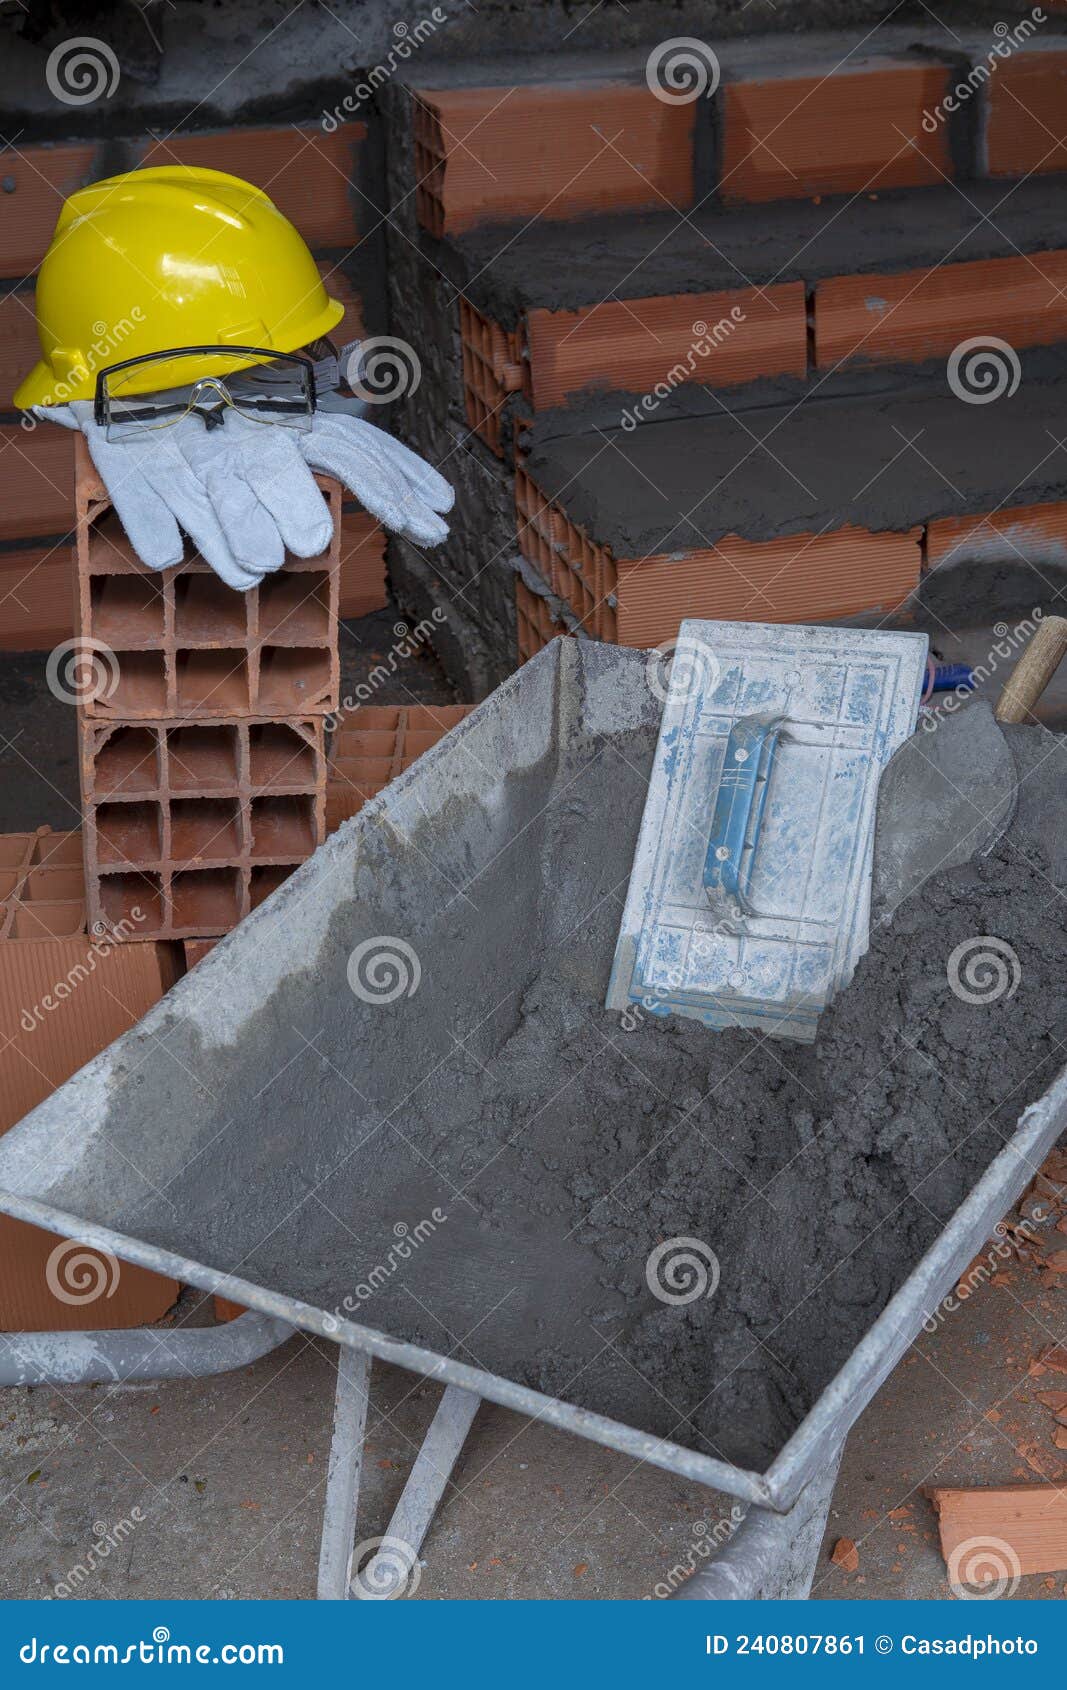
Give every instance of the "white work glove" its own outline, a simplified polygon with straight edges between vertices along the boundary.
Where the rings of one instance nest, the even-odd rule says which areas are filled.
[[[439,513],[451,508],[455,493],[440,475],[409,449],[358,417],[315,413],[311,430],[305,432],[252,421],[231,410],[222,426],[208,430],[197,416],[122,442],[109,444],[87,401],[64,407],[36,407],[33,414],[81,431],[134,549],[149,569],[165,569],[183,561],[182,528],[203,558],[233,589],[246,590],[283,563],[286,549],[303,558],[317,557],[327,548],[333,531],[329,508],[313,478],[312,470],[336,476],[382,524],[420,544],[439,544],[449,532]]]

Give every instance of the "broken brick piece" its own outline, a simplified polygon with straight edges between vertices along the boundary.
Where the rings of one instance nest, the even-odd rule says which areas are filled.
[[[932,1487],[926,1493],[936,1510],[942,1553],[948,1566],[960,1583],[973,1584],[979,1576],[989,1582],[1009,1581],[1023,1574],[1067,1571],[1067,1492],[1056,1484],[1023,1484],[1013,1486],[978,1488]],[[976,1539],[989,1552],[976,1559],[974,1578],[960,1559]]]
[[[837,1540],[831,1553],[831,1561],[847,1572],[857,1572],[859,1565],[859,1554],[857,1546],[851,1538],[842,1538]]]

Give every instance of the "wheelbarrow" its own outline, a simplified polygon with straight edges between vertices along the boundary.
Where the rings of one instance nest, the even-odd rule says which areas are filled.
[[[572,639],[553,642],[333,837],[139,1022],[0,1141],[0,1211],[241,1305],[250,1312],[211,1331],[8,1335],[0,1383],[185,1377],[242,1365],[301,1329],[338,1345],[337,1392],[319,1565],[319,1597],[401,1595],[481,1400],[490,1401],[736,1498],[748,1511],[724,1550],[677,1592],[684,1598],[804,1597],[809,1591],[841,1451],[848,1430],[1067,1125],[1067,1072],[1035,1103],[796,1428],[762,1469],[695,1449],[482,1364],[461,1342],[421,1343],[363,1320],[375,1307],[364,1286],[394,1271],[381,1252],[392,1235],[414,1286],[433,1250],[435,1176],[426,1170],[423,1219],[411,1229],[411,1182],[400,1192],[395,1163],[430,1170],[433,1146],[410,1139],[413,1095],[459,1043],[477,1063],[479,1026],[528,956],[540,898],[566,900],[565,865],[553,864],[543,820],[571,795],[584,758],[605,745],[651,750],[662,704],[647,682],[644,654]],[[375,1358],[442,1384],[444,1394],[394,1515],[370,1564],[352,1567],[369,1377]],[[458,1225],[461,1292],[472,1328],[500,1295],[492,1259],[474,1225]],[[320,1192],[357,1196],[379,1229],[369,1246],[315,1198]]]

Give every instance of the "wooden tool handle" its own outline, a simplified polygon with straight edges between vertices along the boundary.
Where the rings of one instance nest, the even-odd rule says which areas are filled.
[[[1040,698],[1067,651],[1067,618],[1051,616],[1041,622],[1004,687],[994,715],[999,722],[1020,723],[1026,718]]]

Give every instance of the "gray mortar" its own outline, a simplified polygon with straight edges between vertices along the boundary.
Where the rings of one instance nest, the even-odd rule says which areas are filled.
[[[538,419],[526,465],[535,484],[593,539],[624,559],[709,547],[728,533],[758,540],[856,525],[875,531],[899,531],[942,516],[1061,500],[1067,464],[1055,445],[1067,398],[1063,349],[1038,348],[1022,351],[1020,387],[989,405],[966,404],[949,391],[942,365],[908,373],[908,380],[871,371],[824,384],[802,404],[747,405],[743,420],[734,416],[720,397],[678,388],[673,400],[716,412],[659,422],[658,413],[627,432],[616,409],[612,427],[608,402]],[[601,416],[607,427],[587,433],[593,415]],[[553,426],[573,430],[552,436]]]
[[[1018,184],[1006,200],[1003,183],[974,182],[963,196],[956,186],[811,201],[733,207],[708,206],[684,219],[669,212],[591,218],[575,223],[553,223],[540,219],[491,227],[448,241],[423,240],[428,256],[444,268],[476,306],[504,326],[513,327],[522,309],[572,310],[610,298],[632,298],[738,289],[754,284],[814,281],[826,276],[898,272],[933,264],[965,262],[1059,249],[1062,244],[1067,204],[1067,182],[1046,178]]]
[[[444,1352],[743,1465],[762,1466],[779,1448],[1060,1066],[1067,1001],[1067,945],[1050,880],[1063,873],[1044,848],[1063,823],[1064,742],[1023,728],[1009,736],[1026,781],[1014,826],[992,856],[933,877],[881,932],[810,1049],[708,1031],[695,1023],[607,1013],[601,1006],[644,799],[656,725],[638,654],[566,643],[521,676],[525,715],[538,718],[537,685],[558,686],[559,744],[539,751],[515,717],[478,713],[405,780],[403,805],[368,808],[176,990],[100,1071],[96,1129],[32,1176],[60,1206]],[[409,935],[423,963],[417,996],[385,1006],[362,1003],[343,984],[354,944],[390,931]],[[959,943],[989,933],[1013,945],[1022,967],[1016,992],[984,1008],[959,1001],[946,980],[946,958]],[[718,1293],[682,1307],[663,1306],[645,1284],[649,1251],[677,1236],[701,1238],[722,1263]],[[401,1223],[411,1232],[435,1213],[447,1215],[399,1267],[389,1268]],[[0,1183],[8,1183],[33,1147],[18,1127],[0,1145]]]
[[[404,62],[396,56],[398,22],[412,29],[432,8],[413,13],[409,0],[338,0],[329,7],[292,7],[288,0],[187,0],[158,10],[164,46],[153,81],[144,75],[103,8],[90,8],[93,36],[113,42],[123,71],[112,97],[73,109],[52,97],[44,75],[49,51],[63,40],[86,33],[86,6],[55,0],[49,30],[35,43],[21,38],[18,15],[4,21],[0,100],[11,128],[21,126],[33,136],[113,133],[123,122],[167,127],[194,118],[200,128],[232,120],[270,121],[329,110],[358,83],[357,71],[377,64],[442,74],[454,61],[496,55],[482,77],[507,77],[529,64],[537,74],[603,75],[638,61],[620,49],[694,32],[707,40],[820,27],[863,26],[892,14],[896,25],[877,34],[899,38],[901,9],[889,0],[784,0],[753,6],[752,0],[689,0],[685,7],[656,0],[631,0],[590,8],[587,0],[481,0],[476,8],[461,0],[436,0],[446,18]],[[917,29],[931,35],[928,16]],[[974,32],[973,16],[966,17],[967,34]],[[854,48],[858,28],[844,44]]]

